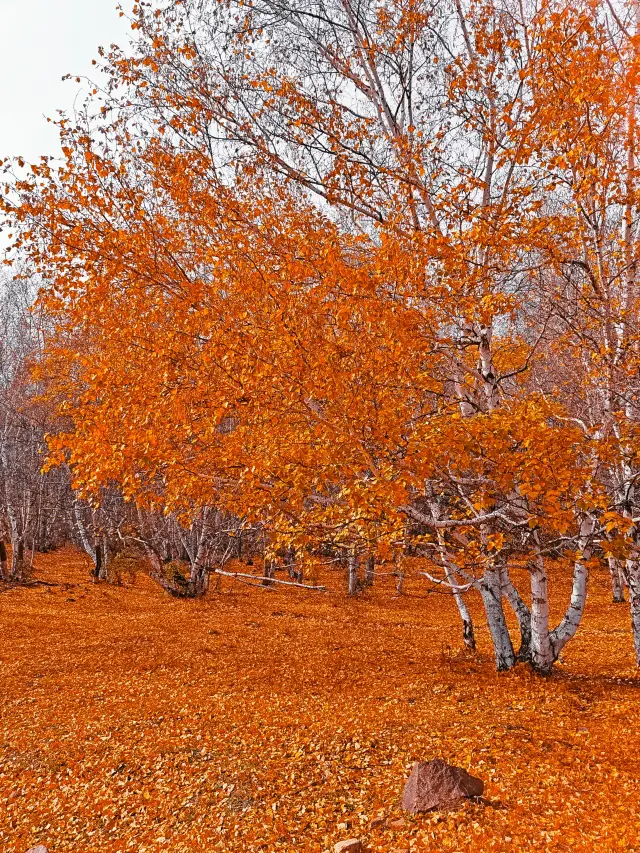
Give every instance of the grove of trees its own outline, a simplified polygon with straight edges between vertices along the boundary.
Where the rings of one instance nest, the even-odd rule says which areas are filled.
[[[400,569],[407,554],[424,556],[429,581],[449,590],[459,608],[465,644],[476,645],[467,599],[480,594],[500,671],[524,660],[546,675],[580,626],[593,567],[608,566],[615,600],[630,602],[632,637],[640,664],[640,456],[639,173],[637,111],[640,32],[636,4],[605,0],[147,0],[134,7],[132,45],[102,52],[100,79],[81,110],[59,121],[64,160],[5,161],[3,208],[12,240],[3,312],[1,427],[2,518],[13,547],[13,578],[22,577],[25,549],[45,548],[50,538],[72,536],[91,554],[97,576],[107,577],[109,555],[135,545],[147,555],[154,575],[175,594],[203,595],[211,568],[243,553],[265,557],[265,584],[276,561],[289,568],[290,583],[309,585],[314,556],[328,552],[345,563],[351,593],[385,561]],[[554,625],[549,608],[550,576],[573,579],[564,614]],[[504,608],[513,608],[520,627],[519,649],[509,633]],[[35,287],[39,292],[33,311],[17,310],[22,303]],[[513,581],[514,568],[526,569],[527,589]]]

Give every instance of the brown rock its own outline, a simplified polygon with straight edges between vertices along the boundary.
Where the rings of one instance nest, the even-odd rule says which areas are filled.
[[[364,848],[362,842],[358,839],[347,839],[335,844],[334,849],[334,853],[364,853]]]
[[[372,830],[384,825],[386,822],[386,818],[383,816],[378,816],[371,821],[368,827]]]
[[[406,825],[406,821],[402,818],[398,818],[388,822],[388,827],[395,830],[399,830],[404,829]]]
[[[412,813],[423,812],[435,809],[445,809],[456,805],[466,798],[480,797],[484,789],[484,783],[461,768],[450,765],[440,759],[427,762],[416,762],[405,785],[402,801],[403,808]]]
[[[48,848],[47,848],[43,845],[38,845],[30,849],[26,852],[29,853],[49,853]]]

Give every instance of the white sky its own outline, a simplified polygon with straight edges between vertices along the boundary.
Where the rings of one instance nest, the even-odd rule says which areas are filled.
[[[95,76],[97,71],[91,64],[99,45],[109,46],[113,42],[124,47],[131,32],[126,18],[120,18],[116,9],[117,0],[0,0],[0,157],[22,155],[29,161],[37,160],[41,154],[57,155],[59,151],[56,128],[47,122],[45,116],[56,118],[56,109],[71,110],[80,87],[74,80],[62,82],[61,77],[67,73]],[[131,8],[131,2],[122,2],[125,11]]]

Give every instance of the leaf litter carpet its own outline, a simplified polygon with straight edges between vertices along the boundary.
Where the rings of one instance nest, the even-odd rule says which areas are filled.
[[[172,600],[141,573],[120,587],[90,584],[85,559],[70,550],[38,557],[36,578],[53,585],[0,589],[0,846],[1,853],[22,853],[39,842],[55,853],[326,851],[342,838],[360,837],[371,851],[573,851],[640,851],[639,679],[634,667],[627,606],[611,604],[606,573],[592,579],[586,622],[551,680],[539,679],[523,666],[505,676],[494,673],[486,629],[478,628],[479,655],[461,652],[457,617],[451,597],[428,592],[423,581],[407,579],[405,596],[396,597],[389,578],[353,601],[345,598],[343,577],[333,570],[324,577],[329,592],[269,591],[229,581],[201,602]],[[403,817],[399,804],[404,779],[414,760],[436,757],[463,767],[486,781],[484,805],[469,802],[455,811]],[[568,599],[568,583],[553,579],[558,606]]]

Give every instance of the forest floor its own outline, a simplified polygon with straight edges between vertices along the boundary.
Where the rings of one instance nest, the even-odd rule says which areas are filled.
[[[487,633],[478,622],[479,654],[461,652],[457,615],[450,597],[427,592],[425,580],[406,581],[406,595],[395,597],[390,577],[352,601],[345,597],[340,573],[326,574],[327,592],[264,590],[226,579],[220,591],[199,602],[173,600],[141,573],[120,587],[90,584],[86,560],[70,550],[37,558],[37,578],[52,585],[0,589],[0,846],[1,853],[22,853],[39,842],[53,853],[256,851],[324,851],[343,838],[360,837],[371,851],[573,851],[640,851],[640,680],[633,665],[628,607],[611,604],[607,575],[594,576],[583,626],[551,679],[537,677],[524,665],[502,676],[494,673]],[[437,757],[464,767],[486,782],[484,805],[469,802],[455,811],[403,817],[399,802],[406,774],[415,760]],[[568,599],[568,581],[554,578],[552,584],[558,614]],[[371,830],[371,822],[380,815],[387,821]]]

